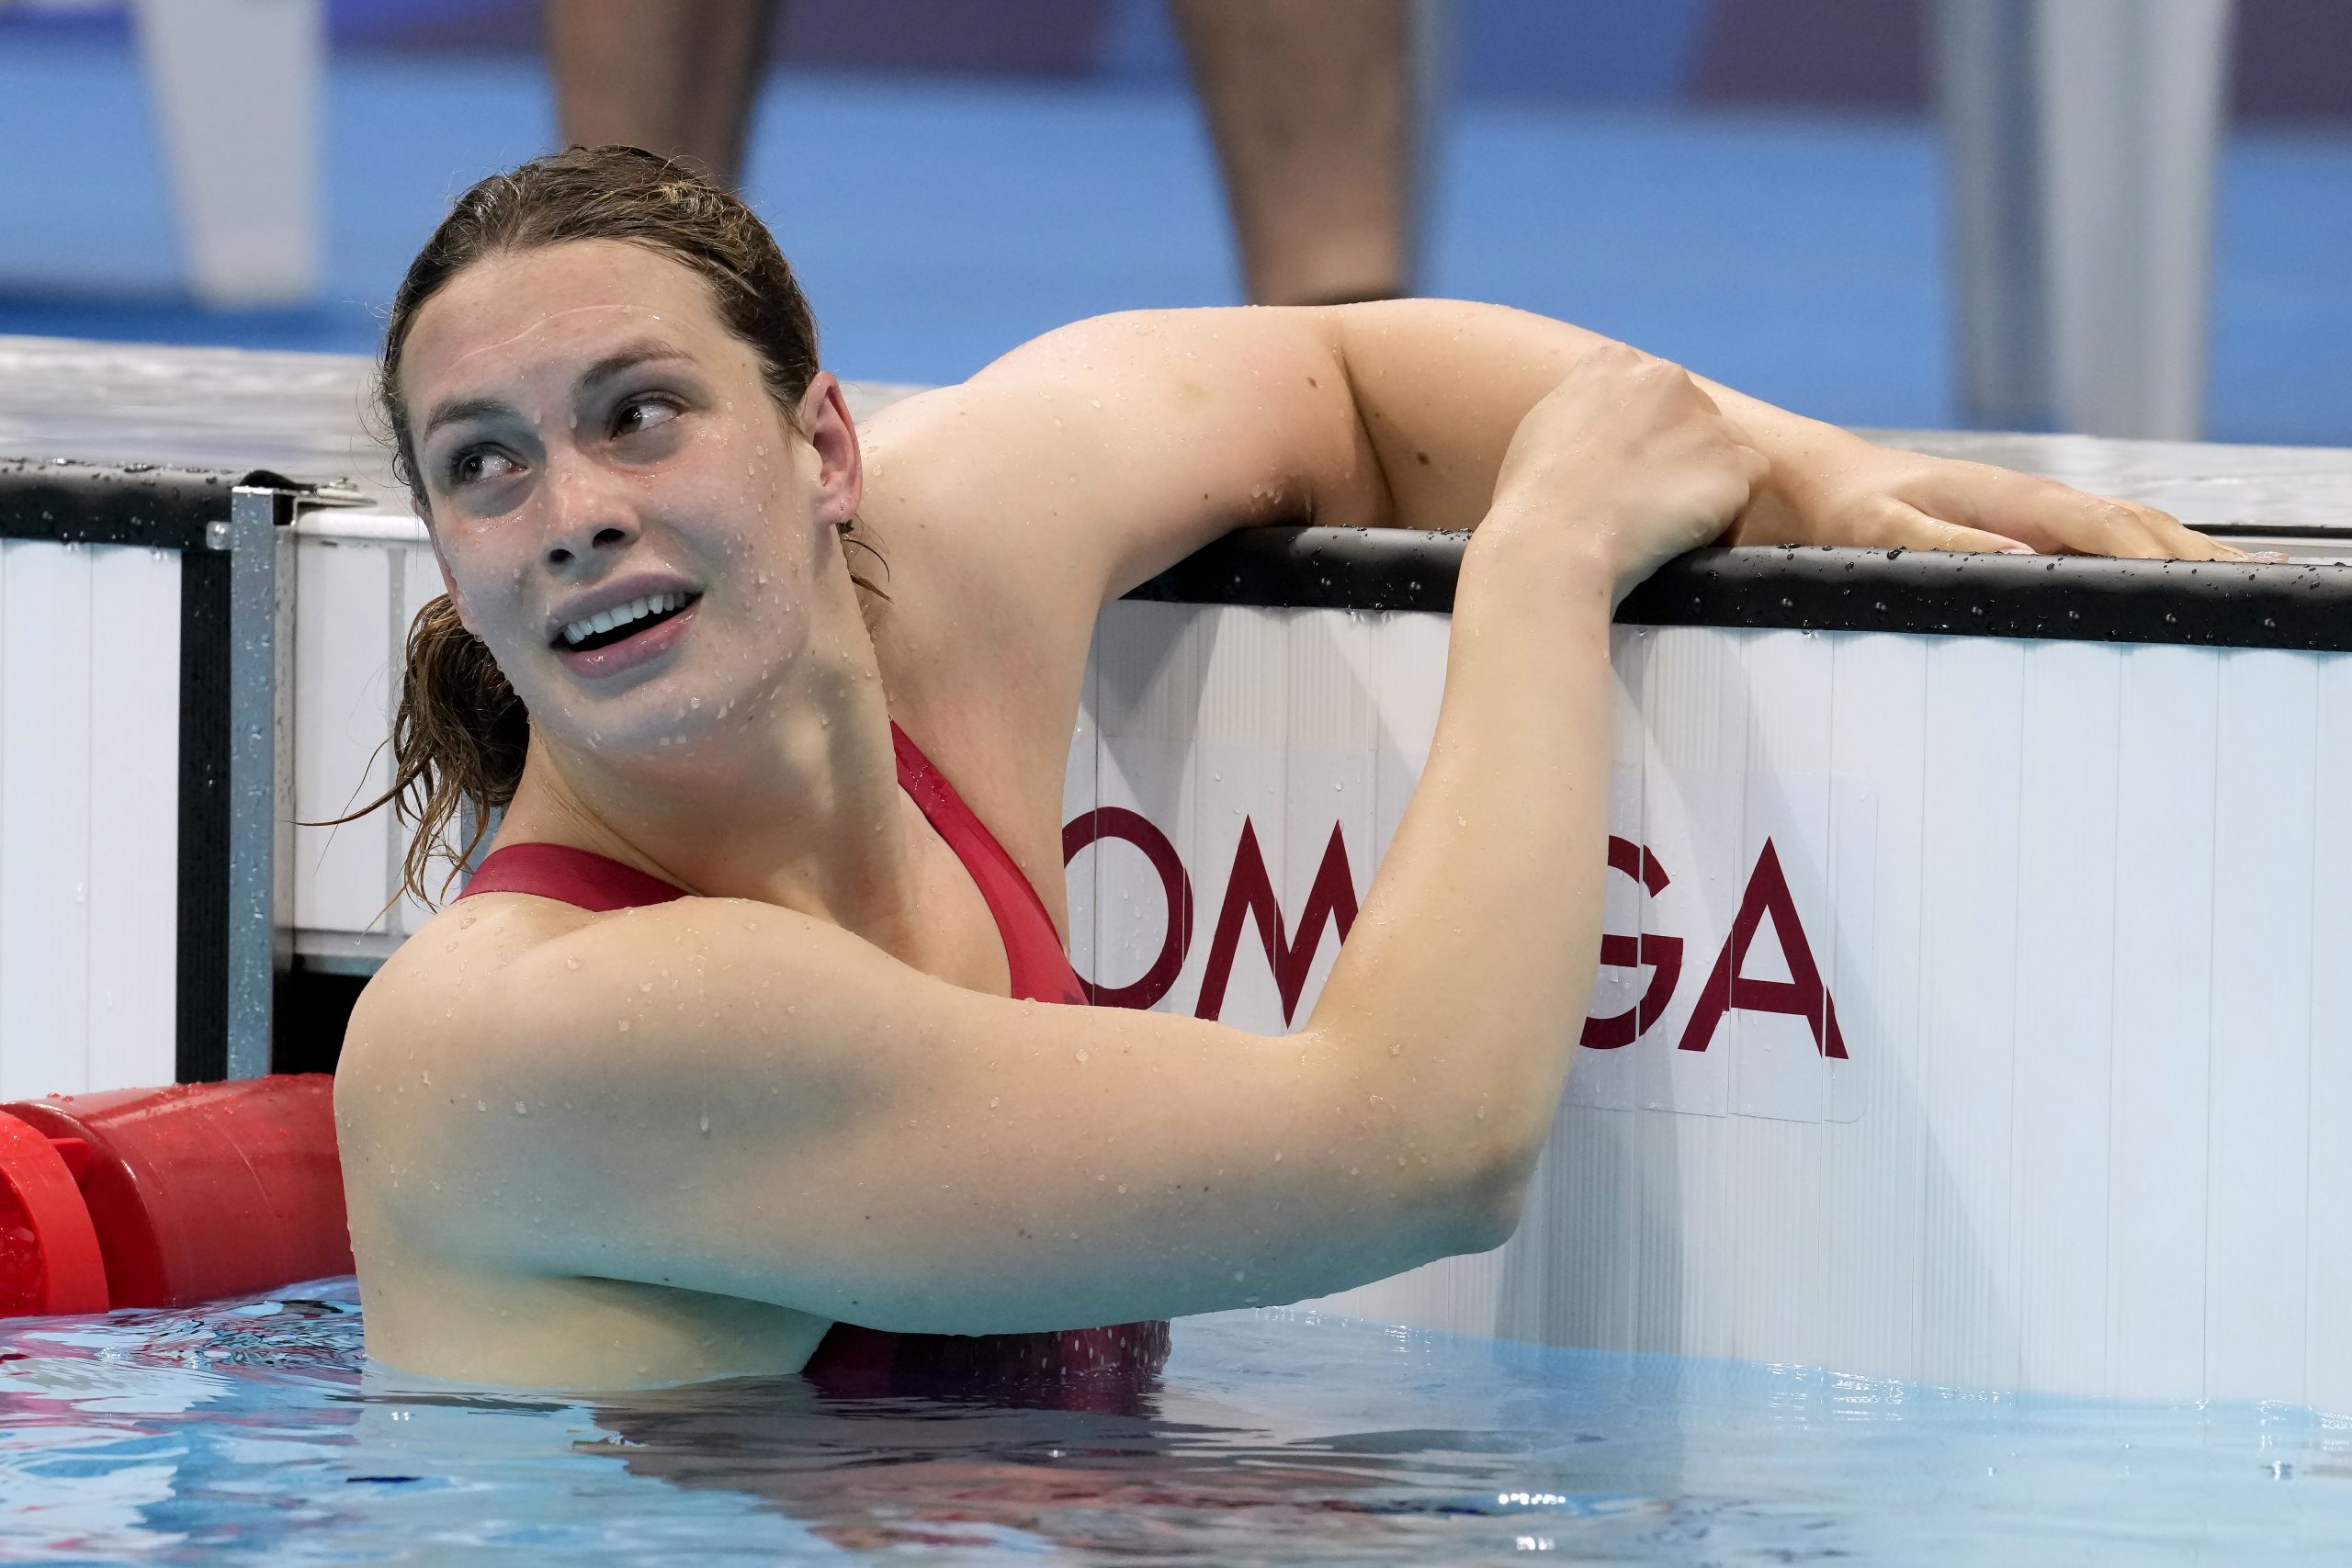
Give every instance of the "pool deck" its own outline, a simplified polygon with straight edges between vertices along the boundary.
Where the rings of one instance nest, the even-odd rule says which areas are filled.
[[[0,335],[0,457],[162,463],[245,471],[263,468],[308,480],[346,479],[379,511],[408,510],[368,410],[371,361],[357,355],[143,345]],[[2307,560],[2352,561],[2352,449],[2109,440],[2086,436],[1876,430],[1868,434],[1892,445],[2043,474],[2078,487],[2163,508],[2188,523]],[[863,417],[913,389],[887,383],[852,382],[852,411]]]

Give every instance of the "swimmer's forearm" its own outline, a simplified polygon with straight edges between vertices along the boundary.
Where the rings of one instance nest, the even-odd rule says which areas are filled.
[[[1360,419],[1378,457],[1394,502],[1394,523],[1416,529],[1478,527],[1491,502],[1501,457],[1523,417],[1582,357],[1612,341],[1565,321],[1492,304],[1422,299],[1335,307],[1330,310]],[[1792,412],[1702,378],[1693,378],[1742,428],[1772,465],[1754,505],[1798,505],[1808,481],[1826,478],[1871,445],[1833,425]]]
[[[1308,1026],[1336,1051],[1366,1064],[1366,1079],[1402,1098],[1428,1137],[1485,1145],[1489,1168],[1515,1175],[1497,1199],[1515,1213],[1518,1190],[1548,1130],[1580,1031],[1597,964],[1609,780],[1609,625],[1616,572],[1599,547],[1564,547],[1541,520],[1496,517],[1472,545],[1462,568],[1440,721],[1425,772]]]

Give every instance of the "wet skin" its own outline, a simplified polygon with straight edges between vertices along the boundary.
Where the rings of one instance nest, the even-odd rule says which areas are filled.
[[[1567,1062],[1593,950],[1606,784],[1606,627],[1611,599],[1662,558],[1711,538],[2214,553],[2168,519],[2000,471],[1886,452],[1555,321],[1439,300],[1304,311],[1175,311],[1086,321],[1020,349],[970,381],[892,406],[860,438],[829,375],[782,409],[690,270],[655,252],[599,241],[495,258],[463,271],[417,316],[401,372],[433,543],[454,601],[530,709],[531,754],[497,840],[571,843],[688,888],[676,904],[604,916],[515,893],[451,906],[390,960],[356,1010],[338,1078],[338,1120],[372,1354],[398,1367],[478,1382],[607,1387],[797,1370],[831,1321],[966,1334],[1077,1326],[1317,1294],[1507,1235]],[[1283,521],[1477,527],[1458,602],[1445,716],[1414,807],[1306,1030],[1276,1043],[1197,1020],[1010,1003],[1002,944],[976,886],[897,784],[888,729],[894,717],[931,753],[1066,925],[1059,841],[1062,778],[1093,620],[1105,602],[1236,525]],[[682,594],[691,608],[600,653],[570,649],[562,628],[618,599]],[[887,559],[888,605],[861,604],[838,534],[853,515]]]

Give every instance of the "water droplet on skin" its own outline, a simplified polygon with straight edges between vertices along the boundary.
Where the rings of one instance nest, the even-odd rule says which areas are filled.
[[[1401,1055],[1402,1050],[1401,1043],[1392,1044],[1389,1049],[1389,1055],[1393,1057]]]
[[[527,1107],[526,1102],[519,1100],[514,1103],[514,1111],[518,1116],[527,1114]]]
[[[754,931],[759,929],[757,920],[746,919],[742,923],[742,929],[748,931]]]
[[[459,929],[463,930],[469,928],[474,923],[477,917],[469,914],[461,919],[459,922]]]
[[[486,1111],[487,1108],[485,1101],[479,1099],[475,1100],[475,1107],[478,1112]]]
[[[650,992],[652,988],[652,981],[649,981],[641,982],[639,988],[641,992]]]
[[[1081,1064],[1087,1062],[1090,1058],[1089,1053],[1081,1048],[1075,1053],[1075,1059]]]
[[[630,1021],[625,1018],[616,1021],[619,1032],[628,1032],[630,1028]]]
[[[1126,1193],[1128,1190],[1125,1184],[1119,1184],[1116,1189],[1117,1193],[1123,1195]]]
[[[581,960],[576,956],[567,957],[565,966],[567,970],[577,970],[581,965]]]
[[[1001,1097],[991,1097],[989,1105],[991,1110],[999,1108],[1001,1104]]]
[[[1466,828],[1466,818],[1461,814],[1457,814],[1457,826]]]
[[[711,1119],[707,1110],[699,1116],[699,1131],[701,1134],[707,1136],[711,1130]]]

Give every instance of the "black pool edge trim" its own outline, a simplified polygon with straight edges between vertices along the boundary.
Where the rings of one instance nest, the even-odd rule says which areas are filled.
[[[175,1080],[182,1083],[218,1081],[228,1070],[230,953],[227,928],[231,864],[231,711],[232,565],[226,553],[192,547],[181,556],[181,638],[177,801]]]
[[[2352,567],[2320,564],[2257,564],[1776,547],[1702,550],[1669,562],[1625,600],[1615,617],[1623,625],[1870,632],[2352,652]],[[1146,602],[1450,613],[1467,533],[1276,526],[1233,533],[1127,594]]]
[[[98,545],[130,545],[187,550],[205,548],[205,527],[228,518],[232,491],[244,480],[233,473],[133,464],[119,465],[0,457],[0,536],[11,539]]]
[[[1616,617],[1626,624],[1969,636],[2352,652],[2352,568],[2316,564],[2196,563],[1834,548],[1754,547],[1702,551],[1669,563],[1625,601]],[[1290,526],[1244,528],[1204,548],[1127,595],[1144,601],[1449,614],[1466,533]],[[280,475],[0,457],[0,537],[201,549],[207,525],[224,518],[231,491],[246,482],[299,491],[311,488]]]

